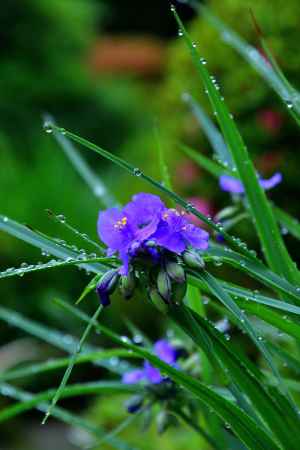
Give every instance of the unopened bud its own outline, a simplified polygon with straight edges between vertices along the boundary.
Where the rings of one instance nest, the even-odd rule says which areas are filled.
[[[186,250],[183,254],[182,256],[184,261],[186,265],[193,269],[203,269],[205,265],[205,263],[201,256],[199,254],[192,250]]]
[[[156,419],[157,430],[159,434],[161,434],[165,432],[173,423],[174,425],[174,419],[172,415],[165,411],[160,411],[157,416]]]
[[[171,279],[179,283],[183,283],[185,280],[185,273],[184,269],[181,265],[174,261],[167,261],[166,264],[166,269],[167,273]]]
[[[164,314],[166,314],[168,311],[168,307],[166,303],[162,297],[159,293],[155,288],[151,288],[153,289],[150,289],[149,294],[150,299],[153,303],[158,309],[158,310]]]
[[[130,271],[127,276],[121,276],[119,285],[122,296],[127,300],[131,298],[134,292],[135,286],[136,286],[135,279],[134,275],[132,271]]]
[[[103,306],[108,306],[110,303],[109,295],[112,294],[116,287],[119,278],[119,274],[117,270],[113,269],[108,271],[101,277],[101,278],[97,286],[96,287],[96,291],[99,297],[100,301]]]
[[[128,412],[128,413],[133,414],[139,411],[142,406],[144,401],[144,397],[141,395],[135,395],[130,398],[125,402],[125,406]]]
[[[172,288],[171,281],[166,271],[162,268],[159,272],[157,279],[157,286],[159,294],[164,298],[168,303],[170,299],[172,294]]]

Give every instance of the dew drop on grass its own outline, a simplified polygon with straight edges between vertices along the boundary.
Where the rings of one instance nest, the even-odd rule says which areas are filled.
[[[6,222],[4,223],[8,222],[8,217],[4,216],[6,217],[3,217],[3,222]]]
[[[206,65],[207,64],[207,60],[206,62],[205,58],[201,57],[200,60],[200,62],[204,65]]]
[[[62,223],[64,223],[66,220],[65,216],[61,214],[60,214],[55,217]]]
[[[183,31],[181,30],[178,31],[178,36],[181,37],[183,36]]]
[[[286,105],[288,109],[292,109],[293,108],[293,104],[292,101],[288,100],[286,101]]]
[[[43,125],[43,128],[46,133],[51,134],[53,131],[53,127],[49,122],[45,122]]]
[[[138,168],[134,168],[133,170],[133,174],[138,177],[142,175],[142,171]]]
[[[192,44],[193,49],[194,48],[198,47],[197,46],[197,45],[194,41]]]

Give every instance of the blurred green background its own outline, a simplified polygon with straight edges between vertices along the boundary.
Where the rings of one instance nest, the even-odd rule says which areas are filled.
[[[0,213],[52,235],[77,242],[58,225],[53,223],[45,212],[46,207],[65,216],[72,224],[96,239],[96,220],[101,203],[79,176],[53,138],[42,130],[43,114],[50,113],[60,125],[120,155],[158,179],[158,147],[155,132],[157,128],[171,173],[174,189],[186,198],[193,198],[205,214],[213,214],[228,203],[229,197],[219,191],[216,181],[197,167],[178,150],[177,142],[184,142],[209,155],[209,146],[198,125],[182,100],[183,92],[191,92],[213,117],[185,46],[180,38],[169,8],[169,2],[158,0],[149,2],[101,0],[2,0],[0,14],[0,125]],[[259,171],[267,177],[277,170],[283,171],[284,182],[272,195],[275,202],[299,216],[299,183],[296,127],[275,95],[249,66],[230,48],[221,42],[215,30],[186,5],[179,5],[178,10],[222,87],[227,101],[247,142]],[[252,44],[258,47],[258,40],[249,11],[251,7],[283,71],[296,87],[300,86],[300,57],[298,46],[300,28],[298,0],[274,0],[271,7],[269,0],[251,1],[246,6],[244,0],[207,1],[214,12]],[[78,324],[61,313],[51,300],[56,296],[74,301],[90,278],[83,272],[66,269],[31,275],[21,278],[1,281],[1,303],[29,317],[69,333],[79,335]],[[51,421],[47,429],[39,427],[40,414],[31,413],[14,420],[12,427],[0,426],[0,450],[76,449],[76,432]],[[7,327],[0,322],[0,371],[28,359],[38,359],[47,352],[52,357],[53,350],[39,345],[19,331]],[[157,317],[141,298],[129,303],[116,299],[103,319],[117,331],[125,331],[121,318],[129,317],[154,339],[165,331],[165,323],[157,323]],[[82,155],[120,202],[127,202],[135,192],[150,189],[137,178],[133,178],[94,155],[83,151]],[[46,259],[35,249],[2,233],[0,237],[0,269]],[[99,416],[99,423],[108,428],[115,426],[124,415],[119,398],[115,403],[106,398],[101,403],[80,401],[66,402],[75,410]],[[150,446],[145,442],[143,448],[184,449],[189,442],[190,448],[199,448],[197,441],[192,441],[189,434],[176,431],[158,439],[153,430]],[[61,374],[26,381],[26,388],[35,392],[57,384]],[[94,379],[102,375],[95,370],[75,369],[72,380]],[[256,246],[252,230],[242,223],[236,232]],[[138,444],[141,437],[133,426],[128,433],[129,440]],[[97,302],[96,296],[90,296],[85,308],[92,312]],[[299,248],[293,244],[290,248],[295,257]]]

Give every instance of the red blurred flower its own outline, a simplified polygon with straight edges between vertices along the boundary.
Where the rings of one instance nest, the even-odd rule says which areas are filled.
[[[274,134],[278,133],[283,123],[283,118],[281,114],[277,111],[270,109],[265,109],[258,112],[257,117],[257,121],[262,128],[272,134]]]
[[[191,197],[187,199],[188,202],[192,204],[197,210],[206,216],[208,216],[213,217],[215,212],[212,204],[209,200],[196,196],[195,197]],[[188,217],[189,221],[193,223],[193,224],[197,226],[201,225],[203,227],[204,225],[202,221],[192,214],[189,214]]]
[[[182,186],[188,186],[190,185],[198,179],[201,173],[201,172],[197,165],[195,165],[192,161],[188,160],[183,161],[177,165],[176,170],[176,178],[178,183]]]

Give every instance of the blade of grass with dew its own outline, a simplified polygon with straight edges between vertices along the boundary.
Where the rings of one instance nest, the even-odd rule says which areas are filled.
[[[271,288],[284,294],[293,301],[299,304],[300,296],[300,289],[287,281],[285,278],[281,277],[269,269],[261,263],[255,262],[249,258],[245,257],[239,253],[232,250],[226,247],[222,247],[212,243],[209,248],[201,253],[201,255],[205,261],[222,262],[229,264],[238,269],[245,272],[262,283]]]
[[[32,394],[8,384],[2,384],[0,387],[2,395],[21,401],[16,405],[14,405],[0,412],[0,422],[3,422],[29,409],[35,408],[40,411],[45,412],[49,405],[43,400],[45,399],[39,397],[39,394]],[[101,438],[106,433],[100,426],[92,423],[59,407],[55,407],[53,411],[53,416],[57,419],[72,426],[81,428],[97,438]],[[115,448],[119,450],[135,450],[127,444],[116,438],[112,438],[110,444]]]
[[[186,43],[191,53],[192,59],[199,75],[206,89],[211,103],[214,110],[228,148],[231,154],[239,176],[243,184],[255,224],[262,246],[264,253],[270,267],[276,272],[285,277],[292,282],[299,282],[300,277],[299,273],[289,255],[283,241],[265,193],[258,181],[254,167],[250,159],[245,145],[232,117],[229,112],[225,103],[209,74],[203,60],[201,59],[195,44],[191,40],[186,30],[177,13],[175,8],[172,8],[173,14],[182,33]]]
[[[286,425],[282,424],[282,415],[281,410],[275,400],[267,391],[252,370],[251,364],[248,364],[246,356],[241,357],[241,352],[238,352],[230,346],[223,335],[215,330],[208,322],[192,311],[187,308],[174,308],[171,312],[172,317],[176,322],[182,326],[185,331],[194,341],[198,345],[203,348],[204,343],[201,337],[202,332],[206,332],[208,338],[211,342],[212,350],[217,356],[222,364],[225,364],[225,372],[227,376],[231,377],[233,382],[246,394],[251,401],[256,411],[260,416],[269,426],[270,431],[275,433],[282,443],[288,438],[284,445],[289,441],[289,444],[292,448],[300,444],[293,443],[287,435]],[[296,432],[298,424],[298,418],[297,413],[293,410],[291,417],[287,418]],[[200,326],[201,332],[197,331]]]
[[[283,362],[283,367],[287,368],[294,372],[295,374],[299,376],[300,374],[300,361],[298,360],[280,347],[271,342],[268,342],[268,346],[270,350],[279,360]]]
[[[234,404],[213,391],[213,390],[197,380],[178,370],[165,363],[147,350],[131,343],[129,339],[122,339],[109,329],[102,326],[98,328],[98,323],[94,321],[95,328],[100,330],[109,337],[117,344],[121,345],[148,360],[156,367],[176,382],[184,387],[193,394],[202,402],[210,407],[222,420],[228,424],[245,445],[254,450],[265,450],[265,448],[277,450],[280,449],[275,442],[264,429],[258,426],[250,417]],[[91,318],[65,302],[59,301],[60,306],[64,308],[85,322],[90,322]]]
[[[183,97],[190,108],[194,116],[200,125],[202,130],[207,137],[213,149],[215,157],[220,165],[222,165],[225,170],[229,170],[230,172],[235,171],[235,165],[233,161],[232,157],[227,147],[221,134],[217,129],[208,116],[198,103],[193,99],[191,95],[187,94]]]
[[[222,40],[233,48],[258,72],[281,99],[287,107],[288,111],[299,125],[300,110],[299,97],[299,93],[287,80],[283,81],[282,76],[282,72],[277,72],[274,68],[255,47],[249,44],[244,40],[234,31],[226,25],[206,7],[199,4],[199,9],[206,19],[219,33]]]
[[[229,170],[227,166],[223,169],[220,164],[213,161],[201,153],[185,145],[181,144],[180,147],[183,152],[197,163],[202,168],[203,168],[212,175],[217,178],[218,178],[225,173],[232,176],[236,176],[236,174]],[[272,204],[273,213],[278,223],[292,235],[298,239],[300,239],[300,226],[299,221],[291,216],[283,210]],[[221,143],[221,147],[220,151],[222,151],[223,145],[226,145],[220,133],[207,115],[202,110],[202,114],[205,118],[205,122],[209,128],[209,134],[206,130],[206,126],[202,125],[202,128],[213,148]],[[199,109],[200,105],[199,105],[193,100]]]
[[[1,272],[0,273],[0,279],[15,276],[23,276],[28,273],[37,272],[52,269],[71,266],[80,266],[84,265],[88,263],[101,263],[101,271],[100,276],[104,273],[105,269],[107,270],[111,269],[113,264],[117,261],[115,258],[105,257],[101,258],[84,258],[80,254],[78,258],[73,259],[70,257],[64,260],[51,260],[45,263],[31,264],[24,267],[24,263],[18,268],[9,268]],[[107,266],[103,265],[107,263]]]
[[[156,140],[156,144],[158,149],[159,163],[161,177],[164,184],[169,190],[172,190],[171,178],[165,158],[165,156],[162,145],[161,140],[160,131],[159,133],[158,125],[154,126],[154,131]]]
[[[272,403],[272,399],[267,396],[262,386],[259,385],[253,376],[244,371],[249,370],[249,366],[241,365],[241,357],[238,358],[230,352],[228,352],[228,343],[226,341],[226,353],[224,353],[225,349],[220,348],[220,343],[215,341],[217,334],[210,329],[210,336],[207,332],[208,322],[205,328],[201,330],[191,315],[187,315],[189,310],[181,308],[179,312],[177,308],[170,310],[172,319],[176,318],[176,312],[180,315],[181,320],[177,321],[180,325],[185,325],[187,334],[194,340],[196,344],[200,343],[200,347],[204,349],[207,355],[210,359],[214,358],[216,352],[222,364],[231,369],[229,374],[233,374],[237,383],[243,387],[253,401],[260,409],[263,417],[268,412],[276,415],[276,405]],[[89,316],[65,302],[57,299],[56,303],[63,308],[85,322],[90,321]],[[105,334],[109,336],[114,340],[119,338],[112,332],[102,325],[95,323],[96,328],[100,330]],[[131,342],[125,338],[122,342]],[[279,414],[278,420],[281,420]],[[245,357],[242,361],[245,361]]]
[[[5,232],[25,242],[38,248],[47,253],[62,259],[72,258],[74,259],[80,255],[80,253],[74,250],[72,250],[61,244],[55,241],[56,240],[40,233],[36,232],[28,227],[17,222],[5,216],[0,215],[0,230]],[[102,271],[102,266],[98,263],[93,264],[83,264],[82,267],[88,271],[97,273]]]
[[[287,231],[288,232],[293,236],[298,239],[300,239],[300,225],[299,221],[284,211],[280,208],[275,206],[273,206],[274,215],[282,227],[282,229]]]
[[[280,310],[285,313],[299,314],[299,308],[293,305],[263,296],[260,296],[242,288],[231,286],[221,280],[217,279],[218,282],[226,292],[233,296],[234,300],[240,308],[255,315],[259,318],[272,325],[281,331],[292,337],[294,337],[299,340],[300,334],[300,328],[297,322],[295,322],[286,315],[279,314],[274,312],[264,305],[270,306]],[[205,285],[202,281],[193,276],[188,279],[190,279],[192,285],[197,286],[205,292],[210,293],[209,289]]]
[[[151,177],[143,173],[140,169],[133,166],[126,161],[105,150],[81,137],[62,128],[54,126],[55,130],[64,134],[71,139],[81,144],[82,146],[99,154],[103,157],[109,160],[115,164],[121,167],[132,175],[136,176],[147,182],[156,188],[161,192],[165,194],[176,203],[205,223],[215,231],[223,235],[225,240],[227,240],[234,248],[238,248],[241,252],[251,258],[255,259],[252,253],[247,248],[246,243],[243,248],[236,242],[236,238],[231,236],[223,230],[221,226],[213,222],[212,219],[202,214],[191,204],[187,202],[173,191],[171,191]]]
[[[297,410],[296,406],[288,391],[274,362],[271,354],[263,342],[260,336],[259,337],[248,318],[237,305],[226,291],[222,287],[214,277],[206,271],[203,270],[197,274],[206,284],[209,289],[219,300],[235,317],[240,328],[244,330],[250,337],[265,359],[278,382],[278,387],[282,394],[287,396],[294,407]]]
[[[106,208],[119,205],[117,201],[111,193],[110,193],[105,185],[98,175],[96,175],[81,156],[74,145],[62,134],[54,131],[53,135],[62,150],[69,159],[73,166],[84,181],[90,189],[93,194],[99,199],[102,205]],[[45,120],[44,127],[55,124],[54,120],[50,115],[45,115],[44,120]]]
[[[54,329],[29,319],[16,312],[11,309],[0,306],[0,320],[4,321],[11,326],[13,326],[51,345],[68,353],[74,354],[79,343],[78,339],[70,335],[64,334]],[[100,361],[95,361],[95,365],[101,366],[113,372],[121,375],[130,368],[129,364],[123,361],[115,365],[111,357],[107,360]],[[102,351],[103,349],[86,344],[82,348],[82,353],[89,353],[97,351]]]
[[[97,274],[96,276],[91,279],[82,292],[75,304],[77,305],[78,304],[91,292],[95,289],[99,281],[102,276],[102,274]]]
[[[103,305],[100,305],[95,312],[83,333],[78,345],[70,360],[69,364],[66,370],[59,386],[55,394],[42,422],[42,424],[45,424],[48,418],[51,414],[53,408],[58,401],[67,383],[70,376],[78,355],[81,351],[84,344],[92,328],[94,319],[96,321],[103,309]]]
[[[183,152],[197,163],[200,167],[205,169],[208,172],[214,176],[218,178],[225,173],[223,167],[219,164],[213,161],[200,152],[198,152],[189,147],[185,145],[181,144],[180,147]]]
[[[101,253],[105,252],[104,247],[105,246],[101,247],[102,246],[89,238],[87,234],[81,232],[67,222],[65,216],[61,216],[60,214],[56,214],[52,211],[50,209],[46,209],[47,215],[57,223],[63,226],[69,231],[71,231],[74,235],[82,240],[86,243],[88,243],[97,249]]]
[[[60,369],[68,366],[70,362],[70,358],[66,357],[67,358],[59,358],[48,360],[44,362],[31,364],[21,368],[11,369],[5,371],[0,373],[0,383],[5,381],[5,382],[25,377],[31,377],[43,373]],[[129,352],[123,349],[117,349],[99,351],[89,352],[78,355],[78,356],[75,362],[76,365],[88,363],[93,362],[98,362],[102,360],[109,360],[112,358],[118,358],[122,357],[127,358],[131,358],[136,357]]]

